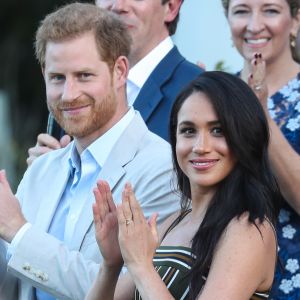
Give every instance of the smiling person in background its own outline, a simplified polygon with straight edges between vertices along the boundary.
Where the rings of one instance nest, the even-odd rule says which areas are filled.
[[[299,0],[222,0],[232,35],[232,39],[237,49],[244,59],[244,66],[239,75],[247,82],[249,78],[252,83],[251,73],[258,67],[264,72],[253,86],[255,92],[259,95],[265,82],[268,95],[259,97],[267,115],[271,134],[269,153],[271,164],[285,199],[281,209],[277,225],[277,231],[279,247],[279,257],[271,299],[300,299],[300,195],[299,191],[300,181],[300,83],[299,64],[293,60],[292,53],[296,45],[296,38],[299,26],[299,12],[300,4]]]

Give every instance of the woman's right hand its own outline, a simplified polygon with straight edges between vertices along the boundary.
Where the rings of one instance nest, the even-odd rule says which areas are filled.
[[[261,53],[255,53],[252,60],[251,61],[250,70],[251,72],[248,79],[248,84],[256,95],[261,103],[265,111],[267,112],[268,90],[268,88],[266,80],[266,64],[264,58],[263,58]]]
[[[124,261],[130,273],[133,269],[146,270],[146,274],[148,269],[154,266],[152,261],[155,251],[159,244],[159,239],[157,230],[156,221],[158,214],[154,213],[147,222],[146,217],[145,219],[141,206],[136,198],[130,183],[126,183],[122,196],[122,204],[118,205],[117,214],[119,225],[119,243]]]
[[[109,186],[107,182],[100,179],[97,183],[97,187],[93,190],[95,198],[95,202],[93,205],[93,211],[95,231],[96,238],[99,248],[104,260],[105,265],[109,267],[121,267],[123,264],[123,260],[122,258],[118,240],[118,224],[116,207],[113,200],[111,191]]]

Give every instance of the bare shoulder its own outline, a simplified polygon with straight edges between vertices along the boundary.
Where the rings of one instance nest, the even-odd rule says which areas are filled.
[[[219,249],[222,247],[234,247],[237,251],[241,251],[248,252],[255,253],[260,257],[268,256],[272,253],[276,256],[277,243],[275,231],[273,226],[269,220],[265,219],[261,222],[257,219],[254,223],[250,222],[248,213],[245,213],[238,218],[232,219],[225,230],[220,240],[218,247]]]
[[[276,237],[274,228],[270,221],[266,219],[261,223],[258,219],[253,223],[249,222],[249,217],[248,213],[245,213],[238,218],[233,218],[228,225],[224,233],[224,239],[229,238],[236,239],[243,241],[248,240],[251,242],[261,242],[263,246],[268,246],[270,243],[273,247],[276,243]]]
[[[158,228],[159,239],[161,243],[163,237],[174,221],[179,217],[181,212],[179,210],[168,217]]]
[[[269,290],[273,282],[276,259],[276,238],[275,233],[269,221],[265,220],[262,222],[256,221],[255,224],[248,222],[248,213],[243,215],[230,221],[219,241],[215,250],[207,280],[200,299],[235,299],[249,299],[255,291],[265,291]]]

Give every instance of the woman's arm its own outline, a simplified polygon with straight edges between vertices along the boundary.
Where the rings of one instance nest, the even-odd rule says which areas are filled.
[[[99,300],[103,299],[107,300],[114,299],[114,297],[116,286],[121,269],[122,268],[115,267],[117,268],[108,267],[104,264],[102,264],[101,269],[100,267],[99,273],[90,290],[86,298],[84,299],[89,300]]]
[[[103,262],[101,266],[97,277],[93,285],[86,298],[86,300],[101,300],[99,299],[107,300],[114,299],[115,292],[121,296],[119,299],[131,299],[133,294],[133,287],[125,276],[120,277],[119,283],[117,284],[123,264],[123,260],[121,254],[118,239],[118,224],[116,207],[113,200],[110,188],[107,182],[103,181],[98,181],[97,186],[94,190],[95,202],[93,205],[93,211],[96,239],[101,253],[103,257]],[[128,287],[126,286],[128,282]]]
[[[140,242],[148,235],[144,236],[138,221],[145,220],[143,216],[142,211],[135,198],[130,185],[126,185],[122,196],[123,200],[120,209],[119,225],[117,217],[117,210],[114,204],[109,186],[105,181],[99,181],[94,192],[96,202],[93,206],[93,211],[96,237],[104,262],[101,267],[94,283],[85,300],[99,300],[103,299],[107,300],[112,299],[125,300],[133,298],[135,288],[137,287],[141,292],[143,299],[170,299],[170,296],[164,284],[158,274],[155,270],[152,263],[153,254],[156,248],[158,235],[156,231],[156,215],[154,215],[150,222],[155,241],[155,246],[148,249],[148,244],[142,242],[142,248],[150,254],[147,261],[149,267],[144,268],[144,264],[137,264],[138,268],[135,269],[134,265],[128,261],[127,267],[130,267],[131,271],[119,276],[123,263],[118,237],[118,226],[122,227],[120,237],[124,253],[127,246],[130,248],[135,259],[139,257],[134,252],[140,253]],[[177,213],[166,220],[161,226],[163,233],[178,215]],[[168,298],[162,298],[161,290],[167,292]],[[149,230],[149,224],[141,222]],[[123,209],[127,215],[126,219],[123,213]],[[129,204],[129,193],[132,205]],[[149,288],[143,285],[150,283]],[[130,236],[123,235],[129,233],[130,228]],[[122,229],[126,231],[122,235]],[[131,212],[131,207],[135,212]]]
[[[280,129],[269,114],[267,105],[268,93],[268,88],[266,82],[266,70],[265,63],[261,55],[257,55],[259,56],[254,58],[251,63],[252,73],[252,77],[250,74],[249,84],[258,97],[265,111],[267,117],[270,130],[270,134],[269,155],[273,171],[275,175],[285,199],[298,214],[300,214],[300,194],[298,188],[300,184],[300,156],[291,146],[282,133]]]
[[[159,241],[158,234],[156,228],[156,220],[157,214],[154,214],[148,222],[145,218],[137,200],[136,199],[132,190],[131,186],[127,184],[124,191],[122,205],[118,206],[119,242],[124,261],[130,275],[143,300],[152,299],[159,299],[163,300],[168,299],[174,299],[170,293],[154,267],[152,260]]]
[[[223,234],[217,246],[206,282],[202,291],[197,298],[200,300],[209,300],[213,299],[232,300],[249,300],[255,291],[267,291],[271,286],[274,274],[276,258],[276,240],[274,232],[270,224],[266,221],[261,224],[257,223],[259,230],[252,224],[248,223],[248,215],[245,214],[238,219],[232,220]]]
[[[298,153],[294,150],[288,142],[275,122],[268,115],[270,131],[271,139],[270,137],[269,154],[272,168],[281,189],[281,191],[285,199],[300,216],[300,195],[299,191],[300,181],[300,157]]]

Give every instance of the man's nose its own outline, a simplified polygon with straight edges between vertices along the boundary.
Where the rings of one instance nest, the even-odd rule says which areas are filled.
[[[127,12],[128,10],[128,0],[112,0],[111,3],[112,1],[111,9],[109,9],[116,13],[120,14],[121,13]]]
[[[66,79],[63,88],[63,92],[61,98],[61,100],[66,102],[70,102],[79,97],[79,90],[77,85],[75,81],[71,79]]]

